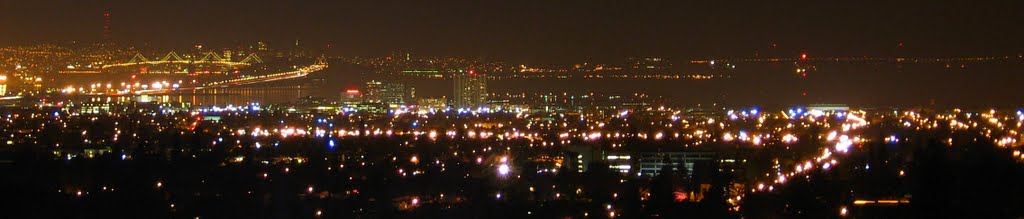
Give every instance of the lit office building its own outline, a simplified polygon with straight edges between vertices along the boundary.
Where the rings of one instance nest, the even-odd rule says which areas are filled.
[[[347,89],[346,91],[341,93],[341,97],[339,102],[343,105],[354,105],[362,103],[363,99],[362,93],[357,89]]]
[[[406,89],[403,84],[399,83],[376,81],[371,81],[366,83],[364,98],[364,101],[370,103],[379,103],[388,105],[394,107],[405,104],[406,94]]]

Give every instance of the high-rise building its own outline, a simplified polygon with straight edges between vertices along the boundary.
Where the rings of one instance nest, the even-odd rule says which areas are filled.
[[[230,49],[227,49],[223,50],[222,58],[226,61],[231,61],[232,59],[232,55],[234,54],[232,50]]]
[[[253,48],[260,51],[266,51],[270,50],[270,48],[268,44],[262,41],[258,41],[252,48]]]
[[[104,40],[110,40],[112,36],[111,25],[111,14],[108,10],[103,13],[104,20],[103,27],[103,36],[102,36]]]
[[[358,89],[347,89],[345,92],[341,93],[341,97],[339,102],[343,105],[357,105],[363,102],[363,97],[361,93]]]
[[[476,108],[485,106],[487,99],[487,80],[485,75],[477,74],[472,70],[465,73],[459,73],[454,76],[454,106],[457,108]]]
[[[405,104],[407,94],[404,84],[391,82],[375,81],[371,81],[366,83],[364,98],[365,101],[369,103],[382,103],[393,107]]]

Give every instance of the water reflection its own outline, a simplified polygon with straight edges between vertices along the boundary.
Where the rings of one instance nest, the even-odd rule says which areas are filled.
[[[287,85],[283,86],[262,86],[248,87],[214,88],[196,90],[180,91],[170,94],[137,96],[139,102],[180,103],[190,103],[194,106],[227,105],[241,105],[251,103],[272,104],[281,104],[294,102],[303,97],[311,95],[313,86],[309,85]]]

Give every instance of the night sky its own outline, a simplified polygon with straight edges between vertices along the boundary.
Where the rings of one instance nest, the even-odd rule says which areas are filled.
[[[818,56],[875,56],[890,57],[895,54],[929,57],[999,55],[1016,55],[1024,50],[1024,1],[708,1],[192,1],[0,1],[0,46],[30,43],[101,39],[104,11],[111,12],[114,38],[120,41],[170,47],[185,46],[201,43],[208,45],[234,45],[261,40],[284,46],[298,39],[310,46],[332,45],[330,52],[340,55],[380,55],[399,50],[428,55],[449,55],[498,58],[526,63],[614,59],[629,56],[658,56],[674,58],[717,57],[752,57],[755,51],[765,52],[775,43],[782,52],[808,51]],[[895,49],[901,41],[905,49]]]

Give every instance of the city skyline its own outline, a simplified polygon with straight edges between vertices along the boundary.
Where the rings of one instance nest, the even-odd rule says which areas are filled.
[[[291,1],[0,1],[0,189],[2,218],[963,218],[1024,218],[1024,97],[1019,90],[1024,61],[1024,1],[777,2],[745,1]]]

